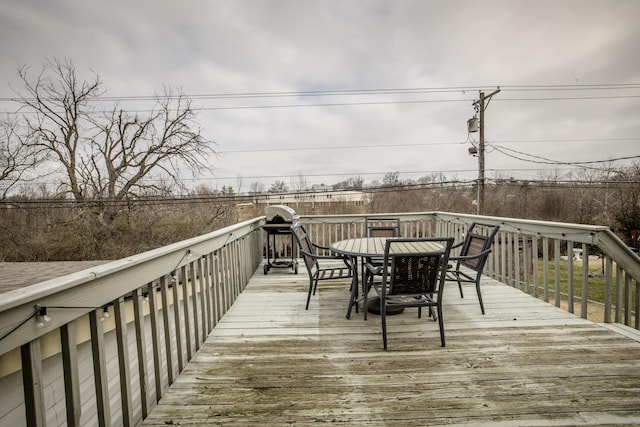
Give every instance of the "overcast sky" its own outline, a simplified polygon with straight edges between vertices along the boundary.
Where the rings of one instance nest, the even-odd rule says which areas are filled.
[[[39,69],[46,58],[71,58],[80,71],[97,70],[110,97],[155,95],[166,85],[193,96],[204,135],[215,142],[220,155],[212,161],[211,169],[191,183],[220,187],[227,184],[245,192],[254,180],[268,185],[279,179],[289,184],[301,176],[310,184],[331,184],[358,175],[368,182],[382,179],[386,172],[399,172],[401,179],[414,179],[437,172],[463,180],[478,178],[478,160],[467,152],[471,146],[466,121],[474,115],[473,103],[482,89],[488,94],[501,87],[487,107],[485,126],[487,176],[539,179],[542,174],[565,173],[574,166],[539,162],[592,162],[640,155],[640,0],[552,0],[456,1],[406,0],[188,0],[180,1],[136,0],[100,2],[75,0],[4,0],[0,12],[0,98],[13,97],[10,87],[19,88],[16,70],[21,63]],[[224,94],[262,94],[258,96],[226,98],[201,97]],[[0,111],[14,111],[15,105],[0,101]],[[137,108],[131,101],[121,101],[124,108]]]

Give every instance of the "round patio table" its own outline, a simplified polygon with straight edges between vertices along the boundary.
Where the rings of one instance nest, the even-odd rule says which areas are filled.
[[[351,295],[346,317],[350,318],[351,312],[354,305],[357,311],[358,297],[360,284],[358,278],[358,259],[360,258],[361,266],[364,267],[363,259],[384,257],[385,253],[386,241],[391,238],[381,237],[363,237],[338,241],[330,244],[329,246],[332,251],[352,258],[354,267],[354,271],[351,289]],[[443,248],[440,244],[432,242],[418,241],[408,241],[394,246],[394,253],[408,253],[436,251]],[[380,302],[378,297],[367,299],[365,294],[366,310],[375,314],[380,314]],[[398,314],[405,310],[401,307],[387,307],[386,314],[389,315]],[[364,284],[362,284],[363,288],[363,293],[365,293]]]

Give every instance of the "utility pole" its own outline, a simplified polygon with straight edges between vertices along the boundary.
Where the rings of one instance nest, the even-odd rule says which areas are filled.
[[[488,104],[493,96],[500,92],[500,88],[496,88],[498,89],[486,96],[483,90],[479,92],[480,99],[474,102],[474,106],[479,110],[479,119],[480,123],[479,128],[479,136],[478,159],[479,164],[478,187],[477,214],[482,216],[484,213],[485,174],[485,161],[484,157],[485,153],[485,142],[484,138],[485,122],[484,124],[485,111]]]

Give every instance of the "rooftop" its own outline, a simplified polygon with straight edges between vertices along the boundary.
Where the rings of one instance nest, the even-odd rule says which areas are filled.
[[[109,262],[110,261],[59,261],[57,262],[0,262],[0,294],[30,286],[51,279],[59,277],[86,269]]]

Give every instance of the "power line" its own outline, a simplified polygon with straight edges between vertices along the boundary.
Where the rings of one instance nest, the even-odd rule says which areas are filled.
[[[640,155],[622,157],[603,160],[572,162],[558,161],[522,152],[517,150],[511,149],[505,147],[499,148],[499,146],[492,145],[492,147],[503,154],[516,159],[532,163],[545,164],[552,164],[578,166],[593,164],[598,164],[614,162],[615,161],[628,160],[640,158]],[[504,152],[503,149],[523,155],[531,157],[539,160],[535,160],[527,159],[515,156]]]
[[[160,99],[215,100],[280,98],[289,97],[303,98],[310,97],[318,97],[388,95],[434,94],[479,91],[483,91],[483,87],[460,86],[391,88],[302,91],[262,92],[210,93],[147,95],[131,95],[99,96],[88,99],[92,102],[120,102],[131,101],[154,102]],[[511,92],[555,92],[578,91],[615,91],[640,89],[640,84],[632,83],[606,83],[602,84],[570,85],[522,85],[502,86],[503,90]],[[412,104],[442,102],[467,102],[463,99],[453,99],[400,101],[352,102],[304,104],[300,103],[276,105],[255,105],[211,107],[203,107],[197,110],[211,111],[220,110],[257,109],[316,107],[401,104]],[[640,95],[613,95],[611,96],[554,97],[534,98],[501,98],[500,101],[556,101],[602,99],[636,98]],[[20,97],[0,97],[0,102],[21,102]],[[149,112],[153,110],[141,109],[134,110],[128,109],[132,112]],[[25,97],[24,100],[35,101],[35,99]],[[51,98],[41,98],[46,101]]]
[[[345,96],[391,94],[445,93],[479,91],[499,86],[505,91],[515,92],[524,91],[574,91],[597,90],[621,90],[640,89],[640,83],[603,83],[601,84],[575,84],[547,85],[512,85],[458,86],[425,87],[395,88],[352,89],[334,90],[298,91],[243,92],[204,93],[155,95],[125,95],[101,96],[90,98],[91,101],[156,101],[159,97],[174,99],[180,97],[194,99],[225,99],[248,98],[294,97],[337,96]],[[0,97],[0,102],[17,101],[17,97]]]
[[[276,152],[299,151],[332,150],[355,149],[368,149],[410,147],[435,146],[448,145],[463,145],[468,143],[468,141],[449,141],[445,142],[402,143],[392,144],[374,144],[354,145],[332,146],[287,147],[271,147],[262,149],[258,148],[242,150],[220,150],[221,154]],[[640,141],[640,138],[634,137],[632,138],[610,138],[560,139],[542,139],[520,140],[495,140],[489,141],[493,144],[543,143],[580,142],[607,142]]]

